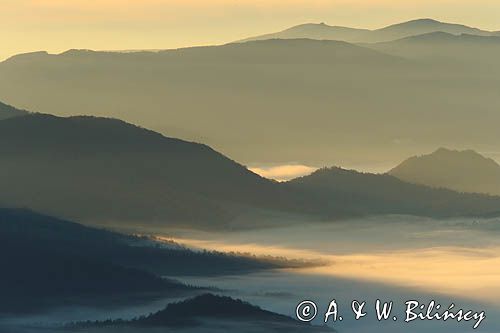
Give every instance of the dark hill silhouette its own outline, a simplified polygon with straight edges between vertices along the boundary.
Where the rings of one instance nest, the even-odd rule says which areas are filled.
[[[403,214],[422,215],[422,211],[429,216],[443,216],[442,212],[446,211],[445,215],[451,216],[470,215],[498,215],[500,211],[500,197],[491,197],[484,195],[464,195],[450,190],[440,189],[434,189],[424,186],[411,184],[400,180],[393,176],[364,173],[338,168],[323,168],[310,175],[290,181],[287,185],[309,192],[311,196],[316,196],[320,198],[326,197],[331,200],[324,204],[340,210],[344,207],[354,206],[359,210],[366,213],[391,214]]]
[[[89,117],[62,118],[43,114],[33,114],[0,121],[0,185],[11,190],[0,193],[0,202],[9,207],[26,207],[51,215],[97,224],[110,222],[123,226],[127,224],[146,226],[162,225],[204,228],[218,228],[227,227],[240,218],[259,213],[312,215],[318,217],[334,218],[383,213],[404,213],[427,216],[484,215],[497,211],[498,198],[479,197],[429,190],[437,201],[433,206],[426,205],[428,194],[421,191],[409,196],[398,195],[384,201],[382,207],[378,207],[379,202],[368,203],[364,206],[351,200],[351,191],[348,186],[332,197],[330,193],[316,192],[262,178],[207,146],[166,137],[151,131],[112,119]],[[371,194],[372,189],[366,187],[365,198]],[[352,186],[356,186],[356,179],[352,179]]]
[[[212,294],[204,294],[192,299],[177,303],[168,305],[165,309],[150,316],[136,321],[137,325],[154,326],[164,326],[175,325],[183,321],[202,317],[217,318],[225,318],[255,320],[262,320],[276,322],[289,321],[290,318],[267,311],[261,309],[244,302],[227,297],[216,296]]]
[[[441,148],[431,154],[412,157],[404,161],[400,165],[389,171],[389,174],[408,182],[426,185],[433,187],[439,187],[451,189],[462,192],[467,192],[486,193],[494,195],[500,195],[500,165],[493,160],[485,157],[472,150],[467,150],[461,151]]]
[[[149,293],[160,295],[178,295],[194,289],[180,283],[160,278],[154,274],[134,268],[124,266],[110,260],[112,256],[100,250],[112,248],[120,237],[111,233],[87,228],[30,212],[21,210],[0,209],[0,257],[3,267],[0,277],[0,293],[3,299],[0,306],[0,312],[25,312],[58,305],[91,302],[119,295],[131,297]]]
[[[2,165],[1,184],[13,190],[0,195],[2,203],[18,207],[27,207],[53,215],[75,218],[161,221],[165,219],[188,221],[210,221],[214,224],[227,222],[232,216],[231,204],[222,206],[222,201],[229,200],[235,204],[264,203],[265,198],[258,198],[268,190],[272,192],[275,187],[271,181],[264,179],[206,146],[167,137],[117,120],[88,117],[61,118],[48,115],[35,114],[0,121],[0,150]],[[40,195],[29,195],[34,188]]]
[[[72,325],[75,329],[100,327],[104,329],[126,327],[134,327],[140,329],[144,329],[157,327],[174,328],[181,330],[190,327],[197,327],[205,329],[217,327],[222,331],[228,332],[227,324],[232,323],[239,326],[235,329],[239,332],[275,332],[279,331],[288,332],[301,332],[332,333],[336,331],[326,327],[313,326],[308,323],[303,323],[286,316],[267,311],[240,300],[211,294],[204,294],[199,296],[176,303],[169,304],[166,308],[153,314],[129,321],[121,320],[98,322],[79,323]]]
[[[324,40],[338,40],[357,43],[362,42],[376,42],[389,41],[406,37],[435,32],[444,32],[457,35],[464,34],[469,34],[481,36],[494,36],[496,32],[485,31],[459,24],[446,23],[431,19],[418,19],[410,21],[392,25],[377,30],[360,29],[337,26],[330,26],[324,23],[316,24],[312,23],[299,25],[279,32],[248,38],[239,42],[245,42],[258,40],[306,38]]]
[[[0,120],[1,120],[18,116],[27,114],[27,111],[20,110],[15,108],[11,106],[0,102]]]
[[[251,272],[259,270],[299,266],[306,263],[269,258],[263,259],[205,251],[201,252],[192,251],[173,242],[166,244],[157,242],[152,239],[126,235],[85,226],[75,223],[39,214],[26,210],[0,209],[0,226],[1,238],[10,244],[23,244],[14,253],[22,255],[32,255],[42,249],[46,252],[77,258],[91,262],[96,261],[103,261],[129,268],[144,270],[156,275],[170,276],[183,275],[199,276],[231,274]],[[0,244],[0,248],[4,249],[5,244]]]
[[[268,269],[291,267],[301,267],[310,263],[274,258],[262,258],[205,251],[192,251],[174,243],[163,244],[141,237],[131,236],[89,227],[25,210],[0,208],[0,257],[3,267],[0,277],[0,292],[2,299],[0,306],[0,313],[35,311],[52,306],[90,304],[96,305],[102,302],[115,302],[118,297],[132,300],[136,297],[178,296],[201,290],[172,280],[159,278],[159,276],[196,275],[204,276],[211,275],[240,274]]]

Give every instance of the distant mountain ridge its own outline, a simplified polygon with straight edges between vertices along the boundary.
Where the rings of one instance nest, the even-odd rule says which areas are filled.
[[[80,65],[91,60],[126,62],[132,60],[159,61],[172,62],[182,64],[198,63],[205,64],[323,64],[352,63],[353,59],[384,62],[397,60],[396,58],[365,47],[352,44],[344,41],[328,40],[318,40],[306,38],[298,38],[287,40],[276,39],[268,40],[257,40],[246,43],[230,43],[221,45],[189,47],[156,51],[140,51],[127,53],[72,49],[59,54],[50,54],[46,52],[35,52],[16,55],[0,63],[6,65],[26,65],[32,62],[48,63],[57,65],[58,61],[75,61]]]
[[[499,32],[486,31],[476,28],[469,27],[461,24],[455,24],[442,22],[432,19],[418,19],[396,24],[374,30],[353,28],[337,26],[330,26],[324,23],[317,24],[311,23],[299,25],[279,32],[249,38],[239,41],[244,42],[257,40],[274,39],[288,39],[305,38],[327,40],[337,40],[355,43],[369,43],[389,41],[412,36],[435,32],[443,32],[457,35],[464,34],[468,34],[482,36],[495,36],[500,35]]]
[[[500,195],[500,165],[492,159],[487,158],[472,150],[467,150],[461,151],[441,148],[431,154],[412,157],[402,162],[401,164],[389,171],[389,174],[408,182],[426,185],[433,187],[441,187],[463,192],[485,193],[495,195]]]
[[[388,45],[370,44],[354,45],[344,42],[301,39],[264,41],[153,52],[136,52],[128,53],[73,50],[56,55],[38,53],[14,57],[0,64],[0,99],[45,113],[67,116],[86,114],[121,119],[170,136],[208,144],[243,164],[252,165],[263,163],[277,165],[291,162],[315,165],[360,165],[369,159],[375,163],[397,162],[413,153],[445,141],[464,146],[471,141],[500,151],[494,124],[500,122],[500,113],[491,111],[500,107],[500,95],[496,91],[500,68],[496,65],[500,52],[492,37],[474,36],[478,41],[469,43],[466,36],[446,37],[449,42],[423,42],[431,37],[420,35],[422,40],[397,41]]]
[[[467,62],[475,66],[479,64],[493,66],[500,55],[500,34],[489,36],[469,34],[464,33],[457,35],[445,32],[432,32],[408,37],[387,42],[367,44],[365,46],[378,51],[399,56],[408,59],[415,59],[424,60],[427,62],[435,62],[439,61],[443,64],[447,64],[459,62],[463,63]]]

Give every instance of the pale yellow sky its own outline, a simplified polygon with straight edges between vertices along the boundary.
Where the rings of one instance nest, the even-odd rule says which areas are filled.
[[[441,20],[466,24],[489,30],[500,30],[500,1],[496,0],[290,0],[0,0],[0,59],[19,53],[40,50],[52,52],[61,52],[71,48],[84,48],[106,50],[173,48],[194,45],[219,44],[259,34],[281,30],[287,27],[306,22],[324,22],[331,25],[342,25],[358,27],[373,28],[416,18],[429,17]]]

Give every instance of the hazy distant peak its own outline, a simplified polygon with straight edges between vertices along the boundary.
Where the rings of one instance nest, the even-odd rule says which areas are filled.
[[[442,24],[443,22],[430,18],[422,18],[420,19],[411,20],[407,22],[405,23],[429,24]]]
[[[405,37],[399,40],[418,40],[439,39],[454,39],[458,36],[447,32],[439,31],[432,31],[434,32],[430,32],[418,35],[413,36]]]
[[[438,155],[442,154],[455,155],[471,155],[484,157],[474,150],[472,149],[459,150],[457,149],[450,149],[445,147],[441,147],[437,149],[437,150],[430,154],[431,155]]]
[[[482,31],[479,29],[471,27],[461,24],[442,22],[434,19],[428,18],[423,19],[417,19],[391,25],[381,29],[378,29],[379,31],[384,30],[398,29],[407,28],[405,29],[412,28],[419,28],[438,29],[443,28],[448,31],[450,28],[454,28],[475,31]]]
[[[425,33],[402,38],[394,41],[379,43],[380,45],[403,42],[446,42],[487,43],[491,43],[493,44],[498,43],[500,46],[500,36],[490,36],[478,35],[467,33],[454,34],[452,33],[440,31],[433,32]]]
[[[411,157],[400,165],[414,161],[419,161],[436,162],[445,160],[448,163],[456,162],[461,163],[470,163],[475,161],[484,163],[483,166],[488,164],[492,166],[500,167],[493,159],[485,157],[476,151],[472,149],[461,150],[457,150],[441,147],[435,151],[429,154]],[[454,166],[459,166],[458,164]],[[397,169],[398,167],[394,168]]]
[[[284,39],[288,39],[305,38],[323,40],[321,39],[330,40],[338,40],[350,42],[354,40],[357,41],[362,39],[363,35],[370,32],[370,30],[353,28],[340,26],[332,26],[323,22],[321,23],[308,23],[296,25],[281,31],[249,38],[238,41],[239,42],[246,42],[256,40],[277,39],[275,38]]]
[[[8,58],[3,62],[8,62],[18,60],[30,60],[34,58],[41,57],[49,56],[50,54],[46,51],[34,51],[36,52],[31,52],[18,54]]]
[[[402,180],[414,183],[435,187],[442,187],[463,192],[473,192],[500,195],[500,165],[492,159],[486,157],[471,149],[463,150],[454,150],[446,148],[440,148],[430,154],[412,157],[404,161],[388,173]]]
[[[432,32],[444,32],[456,35],[466,33],[474,35],[487,36],[495,35],[495,33],[486,31],[460,24],[442,22],[431,18],[423,18],[395,24],[378,29],[373,30],[336,26],[331,26],[324,23],[309,23],[297,25],[279,32],[249,38],[241,41],[257,40],[277,38],[281,38],[285,39],[302,37],[303,38],[320,39],[339,40],[351,42],[371,43],[389,41]]]
[[[70,49],[66,51],[59,54],[60,55],[62,56],[86,54],[95,53],[97,53],[98,52],[93,50],[87,49]]]
[[[432,26],[436,26],[448,24],[446,23],[429,18],[425,18],[421,19],[416,19],[391,25],[388,26],[377,30],[380,30],[397,28],[406,27],[415,27]]]
[[[432,157],[448,157],[458,159],[460,158],[465,159],[474,159],[500,168],[500,165],[492,159],[484,156],[472,149],[460,150],[454,150],[446,148],[441,147],[434,152],[427,156]]]
[[[320,23],[305,23],[294,26],[288,29],[288,30],[293,29],[312,28],[319,27],[326,28],[333,27],[323,22]]]
[[[342,26],[338,26],[326,24],[325,22],[320,22],[322,23],[307,23],[296,25],[284,30],[285,31],[294,31],[294,30],[298,31],[317,30],[322,31],[320,30],[326,31],[335,29],[336,30],[343,30],[364,31],[369,31],[368,29],[364,29],[354,28]]]

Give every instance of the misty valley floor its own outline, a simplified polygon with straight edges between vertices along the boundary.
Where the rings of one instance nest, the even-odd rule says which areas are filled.
[[[377,322],[372,314],[363,321],[355,321],[350,314],[350,303],[353,299],[366,300],[370,306],[378,299],[394,301],[398,310],[403,310],[402,303],[411,299],[426,301],[433,299],[446,306],[452,302],[464,308],[487,311],[487,318],[479,332],[496,333],[500,328],[500,303],[498,299],[500,287],[500,247],[498,221],[494,219],[484,220],[464,219],[436,220],[403,216],[388,216],[336,222],[328,224],[318,222],[298,223],[291,226],[234,232],[192,232],[173,230],[155,231],[157,236],[177,236],[176,240],[193,247],[297,258],[329,260],[332,265],[303,269],[289,269],[220,277],[180,277],[181,281],[190,284],[220,288],[218,293],[246,300],[267,310],[293,317],[296,305],[303,299],[314,299],[319,306],[325,309],[330,300],[336,298],[347,319],[334,325],[339,332],[355,333],[382,332],[416,332],[454,333],[471,331],[470,323],[442,322],[422,322],[406,324],[402,322]],[[1,323],[25,326],[87,320],[104,320],[110,318],[129,319],[160,310],[167,304],[180,299],[158,299],[141,304],[101,308],[83,307],[64,308],[40,315],[32,315],[3,319]],[[239,327],[243,330],[243,323],[218,322],[205,325],[202,329],[188,328],[174,332],[224,332]],[[141,330],[125,329],[115,330],[109,329],[104,332],[142,332]],[[48,332],[36,328],[33,332]],[[321,324],[321,319],[316,319],[316,324]],[[145,330],[155,333],[159,330]],[[253,332],[251,327],[247,327],[249,332]]]
[[[487,319],[481,328],[480,332],[497,332],[500,326],[497,315],[500,311],[500,264],[500,248],[498,219],[458,219],[438,220],[405,216],[386,216],[344,221],[327,224],[319,222],[301,223],[286,227],[241,232],[181,234],[178,240],[196,247],[215,248],[226,251],[236,251],[278,255],[293,258],[319,258],[330,261],[331,265],[295,270],[258,273],[247,276],[203,279],[202,284],[215,286],[225,290],[231,290],[230,295],[241,297],[270,310],[292,316],[299,301],[305,299],[314,299],[325,307],[331,299],[335,298],[348,309],[353,299],[365,299],[372,305],[376,299],[393,300],[400,305],[411,299],[426,301],[433,299],[446,306],[454,303],[468,309],[479,309],[487,311]],[[420,322],[407,324],[401,323],[374,323],[375,317],[364,321],[346,320],[334,326],[341,332],[401,332],[421,332],[423,328],[435,332],[467,332],[472,329],[465,323]],[[199,279],[184,278],[185,281],[201,283]]]

